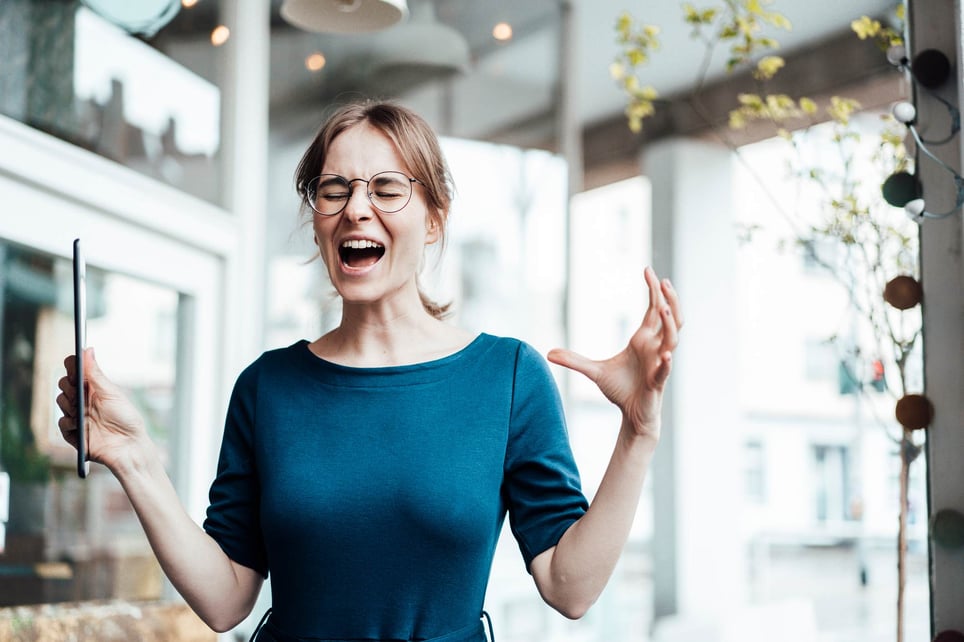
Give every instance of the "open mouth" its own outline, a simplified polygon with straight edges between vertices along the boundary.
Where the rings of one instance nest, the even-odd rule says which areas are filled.
[[[339,249],[339,255],[342,263],[347,266],[353,268],[361,268],[368,267],[375,264],[381,259],[385,252],[385,247],[374,241],[364,239],[344,240]]]

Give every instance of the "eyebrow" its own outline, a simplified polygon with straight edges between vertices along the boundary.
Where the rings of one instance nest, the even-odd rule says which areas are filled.
[[[406,181],[404,181],[395,176],[378,176],[377,182],[380,184],[394,183],[395,184],[402,184]]]
[[[325,187],[333,185],[344,185],[348,182],[345,178],[338,175],[331,175],[332,177],[319,182],[319,187]]]

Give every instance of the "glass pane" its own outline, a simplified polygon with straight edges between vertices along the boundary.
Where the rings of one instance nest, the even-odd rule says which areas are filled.
[[[838,188],[834,178],[821,185],[793,179],[811,158],[819,158],[827,177],[846,174],[830,161],[845,158],[830,126],[812,127],[794,148],[781,138],[742,147],[735,192],[742,226],[756,231],[739,252],[734,307],[743,330],[740,384],[745,432],[759,447],[754,457],[765,476],[748,480],[743,522],[748,541],[748,596],[759,609],[795,608],[802,615],[793,622],[800,631],[806,623],[819,639],[882,642],[894,639],[898,577],[899,460],[896,438],[901,433],[894,417],[894,396],[886,392],[885,374],[895,385],[899,375],[887,343],[877,343],[863,311],[850,303],[848,288],[878,296],[882,289],[866,270],[855,269],[858,250],[825,238],[814,244],[797,243],[802,230],[824,226],[825,196]],[[929,592],[926,517],[926,461],[921,456],[911,466],[904,622],[906,640],[929,640]],[[874,203],[880,188],[879,169],[865,162],[879,154],[881,119],[875,114],[861,114],[852,119],[854,157],[849,176],[868,196],[859,193],[860,203]],[[872,217],[882,229],[898,230],[909,222],[900,210],[872,207]],[[917,349],[907,360],[908,390],[919,390],[920,353]],[[920,322],[912,310],[891,326],[897,337]],[[873,242],[858,242],[861,254],[880,251]],[[776,212],[770,197],[785,205],[785,213]]]
[[[0,606],[109,598],[156,599],[162,596],[162,574],[121,486],[105,468],[93,463],[87,480],[77,478],[74,450],[62,441],[56,422],[61,414],[55,403],[65,355],[73,351],[71,262],[0,241],[0,428],[0,499],[0,506],[9,505],[0,544]],[[175,365],[178,292],[88,266],[88,341],[112,379],[126,389],[144,416],[166,463],[175,395]]]
[[[219,198],[220,164],[220,90],[216,85],[179,64],[144,40],[135,38],[74,1],[58,2],[36,2],[32,0],[5,0],[0,3],[0,93],[0,113],[96,153],[213,203]]]

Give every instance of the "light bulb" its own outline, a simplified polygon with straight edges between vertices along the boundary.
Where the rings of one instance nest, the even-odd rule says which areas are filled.
[[[511,39],[513,35],[513,31],[511,25],[506,22],[499,22],[493,27],[492,34],[495,39],[501,41],[507,41]]]
[[[224,25],[219,25],[213,29],[210,36],[211,43],[215,46],[220,46],[226,43],[230,36],[230,31],[228,27]]]
[[[893,45],[888,48],[886,54],[887,60],[892,64],[896,66],[904,66],[907,62],[907,57],[906,48],[902,45]]]
[[[903,124],[908,125],[914,122],[916,118],[916,108],[911,102],[902,101],[895,104],[892,109],[892,113],[895,119]]]
[[[913,221],[917,223],[923,222],[924,216],[925,203],[923,199],[918,198],[910,201],[904,207],[906,215]]]
[[[326,57],[320,52],[314,52],[306,58],[305,65],[308,70],[314,72],[320,71],[326,64]]]

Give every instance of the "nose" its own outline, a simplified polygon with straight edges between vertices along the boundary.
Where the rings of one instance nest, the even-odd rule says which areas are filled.
[[[348,201],[345,206],[343,214],[353,222],[370,219],[373,216],[372,207],[367,191],[367,184],[363,183],[356,183],[351,190]]]

